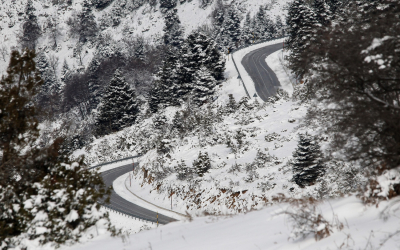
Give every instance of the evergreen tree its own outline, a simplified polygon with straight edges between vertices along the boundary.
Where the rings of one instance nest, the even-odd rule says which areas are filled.
[[[136,96],[134,91],[125,80],[120,71],[117,69],[110,83],[104,94],[103,99],[100,104],[99,111],[96,122],[96,134],[100,136],[105,135],[111,132],[118,131],[123,128],[132,124],[136,119],[137,114],[138,110],[136,102]]]
[[[41,94],[45,94],[43,95],[49,94],[55,91],[58,91],[59,89],[57,81],[54,70],[50,67],[50,64],[46,55],[43,51],[42,53],[40,53],[36,63],[37,67],[37,68],[41,74],[41,77],[43,81],[43,84],[41,88]]]
[[[305,72],[311,56],[313,51],[309,51],[310,46],[315,39],[315,30],[318,23],[316,15],[313,10],[305,4],[304,0],[295,0],[290,4],[287,20],[288,33],[289,37],[286,43],[288,48],[291,50],[291,54],[289,58],[289,63],[290,67],[295,74],[299,76],[303,76]]]
[[[155,114],[158,110],[160,105],[165,106],[175,106],[180,105],[179,98],[182,94],[177,84],[176,70],[178,58],[174,49],[167,47],[165,59],[161,68],[157,75],[158,79],[153,85],[150,91],[149,96],[149,102],[150,110]]]
[[[74,163],[69,159],[69,155],[60,154],[60,147],[63,139],[57,138],[51,145],[40,148],[37,141],[39,134],[37,118],[39,112],[33,104],[33,100],[43,82],[34,62],[35,52],[26,49],[22,54],[13,50],[7,73],[0,82],[0,148],[2,155],[0,166],[0,240],[2,249],[7,249],[15,246],[24,247],[21,242],[25,236],[30,239],[39,238],[39,242],[43,244],[49,242],[60,244],[79,240],[82,233],[101,219],[109,220],[107,214],[99,211],[100,206],[97,202],[101,200],[110,192],[106,190],[100,174],[89,170],[83,165],[83,158]],[[109,223],[109,229],[113,231]]]
[[[208,37],[204,34],[200,32],[194,32],[188,36],[183,51],[181,59],[180,71],[179,71],[181,79],[181,83],[192,83],[194,78],[195,72],[202,66],[204,66],[210,70],[212,76],[218,81],[223,79],[223,74],[225,67],[225,62],[222,55],[218,50],[215,43]]]
[[[135,50],[134,54],[135,58],[141,60],[139,61],[144,61],[145,59],[145,42],[143,37],[138,37],[135,42]]]
[[[189,168],[183,160],[181,160],[181,161],[175,168],[175,170],[177,174],[177,179],[180,180],[185,180],[189,179],[189,180],[193,178],[196,174],[193,168]]]
[[[162,12],[166,12],[171,9],[175,8],[177,4],[177,0],[160,0],[160,7],[162,11]]]
[[[214,89],[216,85],[216,82],[214,78],[206,67],[202,66],[196,73],[195,75],[193,89],[191,94],[192,98],[192,101],[198,105],[200,105],[207,101],[213,95],[215,91]]]
[[[22,44],[22,46],[31,49],[35,49],[36,44],[37,40],[40,36],[41,32],[41,30],[38,24],[37,17],[35,13],[36,11],[32,3],[32,0],[28,0],[27,3],[25,11],[25,20],[23,24],[23,32],[21,40]]]
[[[322,162],[322,153],[319,145],[317,141],[307,133],[305,134],[299,134],[299,140],[298,145],[296,150],[293,154],[294,159],[292,163],[293,175],[293,181],[301,187],[312,185],[316,182],[317,178],[324,174],[324,166]]]
[[[252,19],[250,15],[250,12],[248,12],[245,19],[243,27],[242,36],[243,43],[246,45],[253,43],[253,34],[254,32],[253,27],[253,23]]]
[[[327,26],[329,24],[332,17],[332,14],[329,5],[324,1],[326,0],[314,0],[313,4],[312,6],[316,16],[316,20],[319,21],[317,22],[323,26]]]
[[[94,14],[92,12],[91,5],[88,0],[84,0],[83,3],[82,7],[82,11],[78,14],[79,24],[78,30],[79,40],[81,43],[85,43],[89,40],[93,38],[97,35],[98,31],[97,23],[96,23]]]
[[[193,162],[193,166],[196,170],[198,176],[203,177],[205,173],[207,173],[211,168],[211,162],[207,152],[206,151],[203,155],[201,151],[200,150],[198,158]]]
[[[338,9],[340,9],[342,0],[326,0],[327,5],[328,4],[330,12],[334,15],[336,14]]]
[[[285,35],[285,28],[281,18],[281,16],[276,16],[275,25],[276,31],[276,35],[279,37],[281,37]]]
[[[256,15],[255,18],[255,24],[254,35],[256,40],[270,39],[271,38],[275,37],[276,33],[276,32],[274,24],[269,15],[266,14],[263,6],[260,6],[259,10]]]
[[[164,33],[163,39],[164,43],[164,45],[169,46],[171,46],[178,49],[180,48],[184,40],[183,35],[184,35],[184,31],[178,16],[177,13],[177,9],[174,9],[168,12],[167,12],[164,18],[165,21],[165,25],[163,29]]]
[[[227,9],[227,13],[224,20],[223,27],[223,32],[222,36],[226,36],[226,44],[224,44],[226,48],[230,49],[230,51],[240,46],[239,45],[241,36],[241,27],[240,22],[241,22],[239,14],[235,6],[233,4]]]
[[[227,104],[226,109],[228,113],[233,113],[237,110],[238,106],[232,94],[229,94],[229,100]]]

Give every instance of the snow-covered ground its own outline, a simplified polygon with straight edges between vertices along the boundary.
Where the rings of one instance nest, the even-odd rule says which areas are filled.
[[[124,241],[120,238],[113,238],[103,235],[90,242],[69,247],[64,247],[60,249],[89,250],[97,250],[122,249],[137,250],[151,249],[156,250],[217,249],[245,250],[271,249],[294,250],[305,249],[309,250],[338,249],[377,249],[392,250],[400,248],[400,235],[399,231],[400,203],[399,199],[388,202],[382,202],[379,207],[363,205],[359,200],[353,197],[330,200],[317,205],[315,215],[321,214],[330,226],[330,236],[317,241],[314,237],[314,232],[326,228],[321,224],[309,225],[305,224],[301,229],[304,233],[311,232],[304,238],[295,238],[293,229],[294,223],[288,213],[297,210],[295,206],[288,204],[279,204],[260,210],[234,216],[208,216],[195,218],[191,221],[184,221],[171,223],[153,230],[145,231],[125,237]]]

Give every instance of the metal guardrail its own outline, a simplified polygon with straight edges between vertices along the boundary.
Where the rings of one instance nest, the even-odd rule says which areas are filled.
[[[134,218],[139,220],[147,221],[153,223],[157,223],[157,220],[155,219],[150,219],[146,218],[136,215],[126,212],[120,210],[112,207],[106,204],[101,203],[99,204],[107,209],[112,210],[117,213],[124,215],[128,217]],[[136,156],[128,157],[116,160],[109,162],[104,163],[88,168],[91,169],[92,169],[107,165],[119,162],[140,157],[142,155],[138,155]],[[160,224],[162,224],[161,222]]]
[[[136,219],[149,222],[153,223],[157,223],[157,220],[158,219],[151,220],[153,219],[144,218],[140,216],[131,214],[126,212],[124,212],[120,210],[115,208],[111,208],[110,206],[105,204],[101,204],[101,206],[105,207],[105,208],[113,211],[122,215],[124,215],[128,217],[134,218],[136,221]],[[159,224],[163,224],[165,223],[158,222]]]
[[[128,157],[121,159],[116,160],[109,162],[104,163],[91,167],[87,168],[89,169],[92,169],[107,165],[115,163],[120,162],[131,159],[137,158],[143,155],[138,155],[136,156]]]
[[[246,94],[250,100],[251,96],[249,94],[245,84],[239,71],[235,61],[234,58],[233,54],[238,51],[243,49],[246,48],[259,44],[266,42],[272,41],[284,38],[286,37],[284,36],[282,37],[281,37],[270,39],[263,40],[256,43],[251,44],[242,46],[236,49],[231,52],[232,56],[232,59],[235,67],[239,76],[238,78],[242,83],[245,90]]]

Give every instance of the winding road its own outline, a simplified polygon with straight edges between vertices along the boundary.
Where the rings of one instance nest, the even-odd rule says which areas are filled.
[[[258,96],[264,101],[268,101],[268,98],[276,94],[276,90],[281,87],[280,83],[275,74],[270,68],[265,61],[266,57],[280,49],[282,49],[282,43],[277,43],[279,44],[270,45],[253,51],[244,56],[241,62],[245,69],[253,80]]]
[[[275,74],[267,64],[265,60],[267,56],[282,48],[282,43],[271,45],[253,51],[249,53],[243,58],[241,62],[245,69],[253,80],[258,96],[264,101],[268,100],[268,98],[276,94],[276,90],[281,86]],[[110,199],[110,204],[104,205],[107,207],[119,212],[141,219],[147,220],[152,222],[156,222],[157,213],[132,203],[122,198],[113,189]],[[132,170],[132,164],[128,164],[101,173],[105,183],[108,186],[112,186],[115,179]],[[177,220],[158,213],[159,223],[161,224],[165,224]]]
[[[104,205],[107,207],[122,213],[141,219],[147,220],[152,222],[156,222],[157,213],[137,205],[130,202],[126,200],[121,197],[113,190],[110,199],[110,204]],[[132,170],[132,164],[121,166],[101,173],[103,179],[107,187],[108,186],[112,186],[115,179],[126,173]],[[159,213],[158,215],[159,224],[166,224],[173,221],[176,221],[176,219],[168,217]]]

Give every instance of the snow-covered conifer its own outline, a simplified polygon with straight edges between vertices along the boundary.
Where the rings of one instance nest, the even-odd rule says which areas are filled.
[[[318,22],[316,15],[312,8],[307,5],[303,0],[294,0],[290,5],[286,23],[287,23],[289,37],[287,41],[287,46],[292,52],[289,58],[290,67],[296,74],[301,76],[305,73],[307,65],[308,60],[312,53],[308,50],[313,40],[315,40],[315,29],[317,28]]]
[[[203,177],[205,173],[207,173],[211,167],[211,162],[209,156],[207,152],[203,153],[200,150],[198,158],[193,162],[193,167],[195,168],[198,175],[198,176]]]
[[[163,29],[164,33],[163,40],[165,45],[167,46],[171,46],[175,48],[180,48],[184,40],[183,35],[184,35],[184,31],[178,16],[177,13],[177,9],[174,9],[168,12],[167,12],[164,18],[165,22],[165,25]]]
[[[118,131],[124,127],[129,126],[135,122],[138,111],[136,100],[136,96],[135,92],[129,85],[125,80],[120,71],[117,69],[108,87],[105,92],[99,108],[99,113],[96,120],[96,135],[103,135],[107,134],[111,132]]]
[[[240,43],[241,33],[241,27],[240,22],[241,22],[239,14],[237,8],[232,4],[227,10],[227,12],[224,19],[223,26],[222,36],[225,36],[226,42],[225,47],[231,51],[235,48],[239,47]]]
[[[192,99],[193,102],[199,105],[200,105],[209,99],[213,95],[215,90],[214,89],[216,85],[216,81],[212,75],[211,74],[208,68],[207,68],[203,66],[196,72],[194,79],[193,89],[191,93]]]
[[[326,0],[314,0],[313,4],[312,6],[316,15],[316,19],[320,25],[321,24],[323,26],[327,26],[329,23],[332,17],[332,14],[329,5],[324,1]]]
[[[243,27],[242,36],[242,40],[244,44],[248,45],[254,42],[254,38],[253,21],[250,15],[250,13],[249,11],[246,15]]]
[[[82,10],[78,15],[79,25],[78,23],[78,28],[79,42],[84,43],[88,40],[93,38],[97,35],[98,29],[94,14],[93,15],[91,6],[92,7],[88,0],[84,0],[82,6]]]
[[[229,100],[226,106],[226,109],[228,113],[233,113],[237,110],[237,106],[238,106],[235,100],[235,99],[232,94],[229,94]]]
[[[325,168],[322,162],[322,153],[320,149],[319,143],[313,137],[306,133],[307,134],[300,134],[297,148],[295,152],[293,152],[293,163],[292,161],[293,178],[294,182],[301,187],[312,185],[317,181],[317,178],[323,175],[325,171]]]
[[[41,32],[41,30],[39,26],[36,14],[36,10],[32,4],[32,0],[28,0],[27,3],[25,11],[25,20],[23,24],[22,36],[21,38],[22,46],[31,49],[35,49],[36,44],[37,40],[40,36]]]
[[[177,4],[177,0],[159,0],[160,4],[160,7],[163,12],[166,12],[171,9],[175,8]]]

